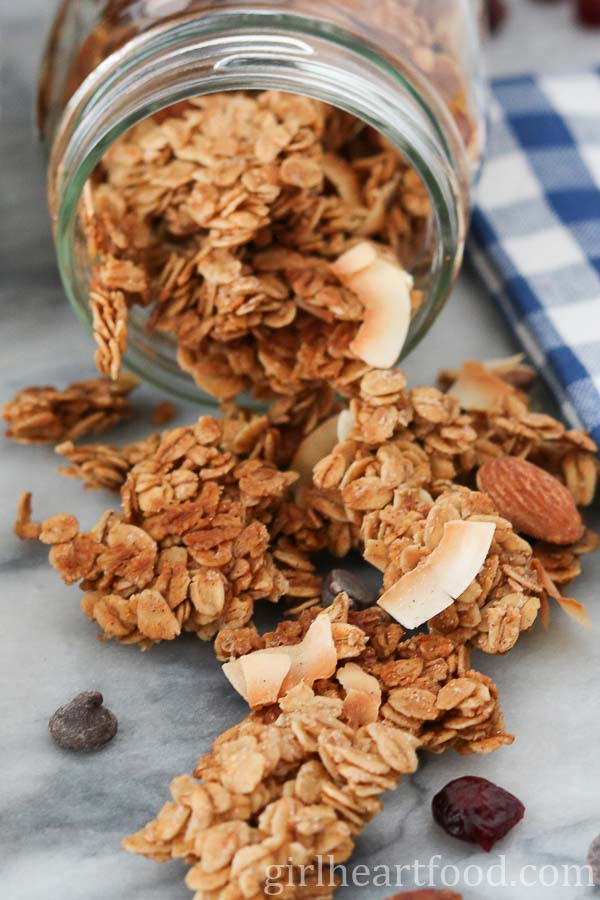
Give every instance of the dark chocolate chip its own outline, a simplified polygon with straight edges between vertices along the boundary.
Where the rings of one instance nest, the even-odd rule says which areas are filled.
[[[100,748],[116,735],[118,724],[115,715],[103,705],[103,695],[96,691],[86,691],[78,695],[69,703],[56,710],[49,722],[49,731],[55,742],[62,748],[78,751],[92,751]]]
[[[347,569],[332,569],[324,580],[322,590],[322,605],[325,607],[329,606],[340,592],[344,592],[350,597],[350,608],[355,611],[365,609],[374,605],[377,599],[377,592],[369,587],[363,580]]]

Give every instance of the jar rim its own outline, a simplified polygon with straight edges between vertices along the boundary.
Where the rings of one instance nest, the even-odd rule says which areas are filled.
[[[430,105],[415,73],[397,66],[369,43],[334,25],[298,14],[249,9],[245,12],[221,11],[199,17],[190,16],[156,26],[140,34],[109,55],[83,82],[65,109],[53,144],[49,172],[49,194],[60,273],[69,299],[81,321],[91,330],[92,320],[78,257],[76,236],[79,203],[86,180],[110,145],[133,125],[157,111],[189,97],[229,90],[278,90],[302,94],[332,104],[362,119],[389,139],[418,174],[431,200],[436,238],[431,268],[431,287],[427,302],[414,318],[401,357],[406,356],[423,337],[443,306],[460,265],[466,225],[463,203],[468,187],[466,155],[446,107]],[[146,380],[188,399],[207,399],[189,376],[175,365],[166,339],[150,341],[142,326],[132,328],[124,360],[127,366]]]

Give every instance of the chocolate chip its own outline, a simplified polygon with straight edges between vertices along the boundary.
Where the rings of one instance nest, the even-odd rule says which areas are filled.
[[[596,886],[600,886],[600,835],[595,838],[590,846],[587,859],[587,862],[591,869],[593,881]]]
[[[375,604],[377,597],[377,592],[369,587],[366,583],[352,572],[345,569],[332,569],[324,580],[322,590],[322,605],[325,607],[329,606],[340,592],[344,592],[350,597],[350,609],[355,610],[367,609]]]
[[[96,691],[86,691],[78,695],[69,703],[57,709],[49,721],[49,731],[55,742],[62,748],[78,751],[92,751],[100,748],[116,735],[118,724],[115,715],[103,705],[103,695]]]

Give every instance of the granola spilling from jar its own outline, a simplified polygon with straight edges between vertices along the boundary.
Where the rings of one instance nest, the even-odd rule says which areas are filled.
[[[261,898],[272,866],[304,867],[326,853],[339,863],[349,858],[361,829],[382,809],[381,795],[418,767],[417,751],[487,753],[509,744],[494,682],[471,664],[472,652],[506,655],[539,618],[549,623],[549,597],[584,625],[588,614],[561,590],[581,572],[581,557],[598,545],[580,511],[593,501],[598,477],[597,449],[588,436],[532,409],[527,390],[534,374],[519,358],[464,365],[440,375],[440,387],[408,387],[404,373],[394,368],[420,304],[433,249],[431,200],[416,174],[384,137],[347,113],[307,97],[271,91],[221,93],[190,99],[137,124],[108,149],[84,191],[80,215],[91,264],[90,302],[101,378],[59,392],[46,387],[22,392],[4,409],[10,437],[23,442],[54,442],[66,475],[118,493],[120,502],[86,532],[70,512],[35,521],[29,492],[21,497],[15,531],[50,546],[50,562],[67,584],[81,584],[83,612],[100,628],[101,638],[146,649],[189,632],[211,641],[223,666],[223,690],[238,691],[252,711],[239,725],[219,737],[191,775],[174,779],[170,800],[151,822],[123,842],[127,849],[161,862],[180,857],[190,866],[186,881],[198,900]],[[207,416],[125,446],[75,443],[86,432],[100,433],[126,414],[132,382],[120,374],[130,317],[141,313],[149,331],[167,335],[176,343],[178,364],[221,403],[221,418]],[[409,1],[375,4],[374,28],[399,21],[415,65],[434,79],[467,146],[476,139],[441,20]],[[314,555],[322,550],[342,559],[355,550],[380,574],[381,589],[370,590],[338,570],[322,583]],[[261,634],[253,616],[260,601],[279,604],[286,617],[269,633]],[[236,405],[243,391],[265,404],[261,414]],[[152,415],[156,427],[167,425],[176,410],[164,403]],[[313,896],[313,885],[295,886],[292,877],[288,897]],[[361,5],[345,3],[348,18]]]
[[[83,611],[101,627],[103,637],[146,648],[189,631],[214,642],[226,678],[252,708],[247,720],[219,737],[191,775],[177,777],[171,787],[172,798],[152,821],[123,842],[126,849],[158,861],[184,857],[190,868],[186,880],[198,900],[261,896],[273,865],[291,866],[289,897],[304,896],[299,872],[326,852],[337,862],[348,860],[361,829],[382,809],[381,795],[418,766],[417,751],[489,753],[514,740],[505,730],[494,682],[471,665],[472,650],[505,655],[540,614],[547,625],[550,597],[585,625],[585,608],[558,590],[580,572],[580,556],[598,545],[579,512],[594,496],[598,471],[593,442],[548,416],[531,412],[525,391],[533,374],[518,358],[485,364],[468,362],[457,372],[442,373],[443,390],[427,387],[408,389],[402,372],[373,368],[362,377],[350,405],[317,423],[308,434],[230,405],[222,419],[207,417],[125,447],[63,444],[57,448],[87,485],[120,489],[121,511],[108,510],[91,532],[82,532],[74,515],[60,514],[39,523],[33,520],[30,494],[22,497],[16,533],[51,545],[50,561],[67,583],[81,582]],[[382,590],[371,593],[357,580],[338,572],[323,585],[313,565],[313,552],[325,548],[342,558],[354,547],[383,575]],[[260,601],[285,602],[288,616],[271,633],[261,634],[253,621],[254,605]]]
[[[147,329],[175,338],[178,362],[204,391],[225,402],[245,391],[274,404],[281,420],[306,420],[315,408],[332,400],[334,390],[351,396],[370,366],[393,364],[400,354],[411,319],[424,299],[411,274],[428,267],[431,207],[425,188],[397,151],[381,135],[352,116],[309,98],[272,91],[257,94],[225,93],[194,99],[135,126],[109,149],[84,194],[82,222],[93,264],[90,296],[99,371],[116,378],[127,343],[127,322],[132,306],[149,308]],[[389,299],[382,295],[381,283],[389,284]]]
[[[181,856],[191,866],[186,880],[198,900],[260,898],[272,865],[307,866],[326,851],[339,863],[351,855],[357,835],[381,808],[380,796],[418,766],[417,750],[487,753],[509,743],[493,681],[470,664],[471,651],[506,655],[540,616],[547,625],[550,597],[582,624],[588,624],[586,610],[561,590],[581,571],[580,557],[598,544],[579,511],[594,498],[598,474],[597,449],[588,436],[532,409],[527,390],[534,374],[519,358],[483,363],[471,361],[440,375],[440,387],[411,387],[395,364],[423,297],[419,274],[429,269],[431,201],[415,174],[382,136],[344,112],[303,96],[267,92],[217,94],[184,102],[137,125],[109,149],[84,191],[81,219],[93,268],[90,293],[99,368],[104,377],[58,392],[48,388],[23,391],[4,410],[11,438],[55,443],[67,476],[120,493],[120,509],[109,509],[89,532],[67,512],[36,522],[29,492],[21,497],[15,531],[50,546],[50,562],[67,584],[81,584],[83,612],[100,628],[102,638],[147,648],[189,632],[213,643],[225,678],[253,710],[243,723],[219,738],[191,776],[175,779],[172,798],[155,819],[123,843],[127,849],[160,861]],[[130,382],[120,374],[130,313],[145,310],[147,328],[172,337],[180,366],[221,403],[221,415],[156,433],[127,446],[76,443],[85,432],[105,430],[127,412]],[[381,576],[381,588],[371,593],[339,573],[323,583],[314,561],[319,550],[341,558],[356,550]],[[253,616],[260,601],[282,605],[286,616],[272,633],[260,634]],[[244,390],[265,404],[261,414],[237,405]],[[153,414],[157,427],[168,423],[175,409],[164,405]]]

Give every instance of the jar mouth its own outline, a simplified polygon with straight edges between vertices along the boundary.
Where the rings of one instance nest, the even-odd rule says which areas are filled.
[[[275,90],[305,95],[339,108],[359,118],[388,138],[418,175],[430,198],[435,236],[429,274],[430,281],[427,301],[413,318],[401,358],[406,357],[426,333],[443,306],[460,266],[466,228],[464,198],[469,189],[466,156],[450,115],[443,104],[429,97],[416,72],[382,56],[370,44],[335,26],[299,15],[250,10],[242,13],[221,12],[156,27],[136,37],[108,57],[85,80],[66,107],[52,150],[49,173],[49,194],[60,272],[69,299],[78,317],[91,331],[92,317],[88,301],[90,263],[79,230],[79,204],[86,181],[110,145],[136,123],[162,109],[195,96],[226,91]],[[129,345],[123,362],[145,380],[188,400],[213,402],[176,363],[175,343],[166,336],[147,333],[145,311],[135,307],[130,314]]]

